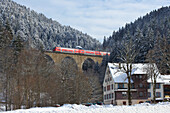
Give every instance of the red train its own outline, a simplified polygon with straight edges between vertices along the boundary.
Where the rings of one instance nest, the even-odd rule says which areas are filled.
[[[67,53],[81,54],[90,55],[104,56],[108,54],[110,57],[110,52],[106,52],[96,51],[87,50],[83,50],[82,47],[78,46],[77,45],[76,49],[72,48],[55,47],[53,50],[53,51]]]

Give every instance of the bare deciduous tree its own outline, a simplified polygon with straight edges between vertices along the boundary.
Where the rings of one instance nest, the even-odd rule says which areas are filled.
[[[131,89],[131,83],[132,69],[133,69],[132,64],[134,61],[137,54],[137,51],[135,49],[133,44],[131,40],[130,41],[125,43],[121,50],[118,52],[120,53],[118,57],[123,64],[122,66],[121,64],[119,68],[122,68],[122,70],[125,74],[126,73],[128,81],[128,92],[127,90],[128,96],[128,105],[131,105],[132,104]]]
[[[158,31],[157,36],[157,40],[155,40],[156,43],[155,44],[153,48],[154,49],[149,50],[147,56],[145,57],[147,57],[146,61],[149,63],[147,69],[146,68],[148,77],[149,78],[151,79],[151,83],[153,87],[152,86],[153,94],[153,102],[156,103],[156,87],[157,79],[160,73],[161,71],[164,74],[166,74],[170,68],[170,61],[169,63],[170,57],[170,52],[168,48],[169,47],[170,47],[169,43],[167,39],[168,38],[163,37],[163,39],[160,35]],[[157,63],[159,67],[159,70],[158,69],[157,65],[155,64]],[[160,72],[159,71],[160,70]]]
[[[148,63],[147,70],[146,68],[148,78],[151,80],[152,87],[153,93],[153,102],[156,103],[156,87],[157,79],[160,73],[159,72],[157,67],[155,63],[150,63],[152,62]]]
[[[13,37],[12,32],[9,26],[8,21],[5,26],[6,27],[2,27],[0,24],[0,62],[1,70],[0,70],[2,74],[1,77],[2,75],[2,77],[1,81],[3,86],[3,92],[5,96],[5,101],[6,111],[9,109],[7,108],[11,109],[12,101],[11,99],[12,95],[12,77],[11,73],[13,66],[13,54],[12,54],[13,52],[11,48],[10,47],[11,41]]]
[[[75,103],[79,104],[83,102],[87,102],[90,96],[91,91],[91,87],[88,81],[88,79],[83,73],[78,70],[77,65],[74,60],[75,59],[70,58],[66,58],[59,66],[60,70],[59,70],[60,72],[58,73],[61,73],[60,78],[61,79],[60,83],[62,91],[62,96],[60,100],[62,100],[61,104],[68,103]]]

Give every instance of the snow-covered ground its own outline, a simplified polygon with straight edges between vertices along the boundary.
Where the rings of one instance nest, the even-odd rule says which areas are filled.
[[[24,109],[12,111],[4,112],[5,113],[170,113],[170,103],[168,102],[166,103],[160,103],[155,105],[147,104],[142,104],[131,106],[121,106],[103,105],[104,106],[94,105],[89,107],[82,105],[75,105],[77,104],[72,105],[68,104],[69,105],[63,105],[65,106],[55,108],[55,107],[36,108],[33,108],[24,110]]]

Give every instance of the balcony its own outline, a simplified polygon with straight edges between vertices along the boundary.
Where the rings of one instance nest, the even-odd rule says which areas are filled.
[[[115,89],[115,91],[128,91],[128,89],[126,88],[119,88]],[[131,89],[131,91],[137,91],[137,89]]]

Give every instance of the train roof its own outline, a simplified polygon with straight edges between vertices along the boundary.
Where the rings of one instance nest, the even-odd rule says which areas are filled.
[[[80,46],[76,46],[76,49],[82,49],[84,48]]]

